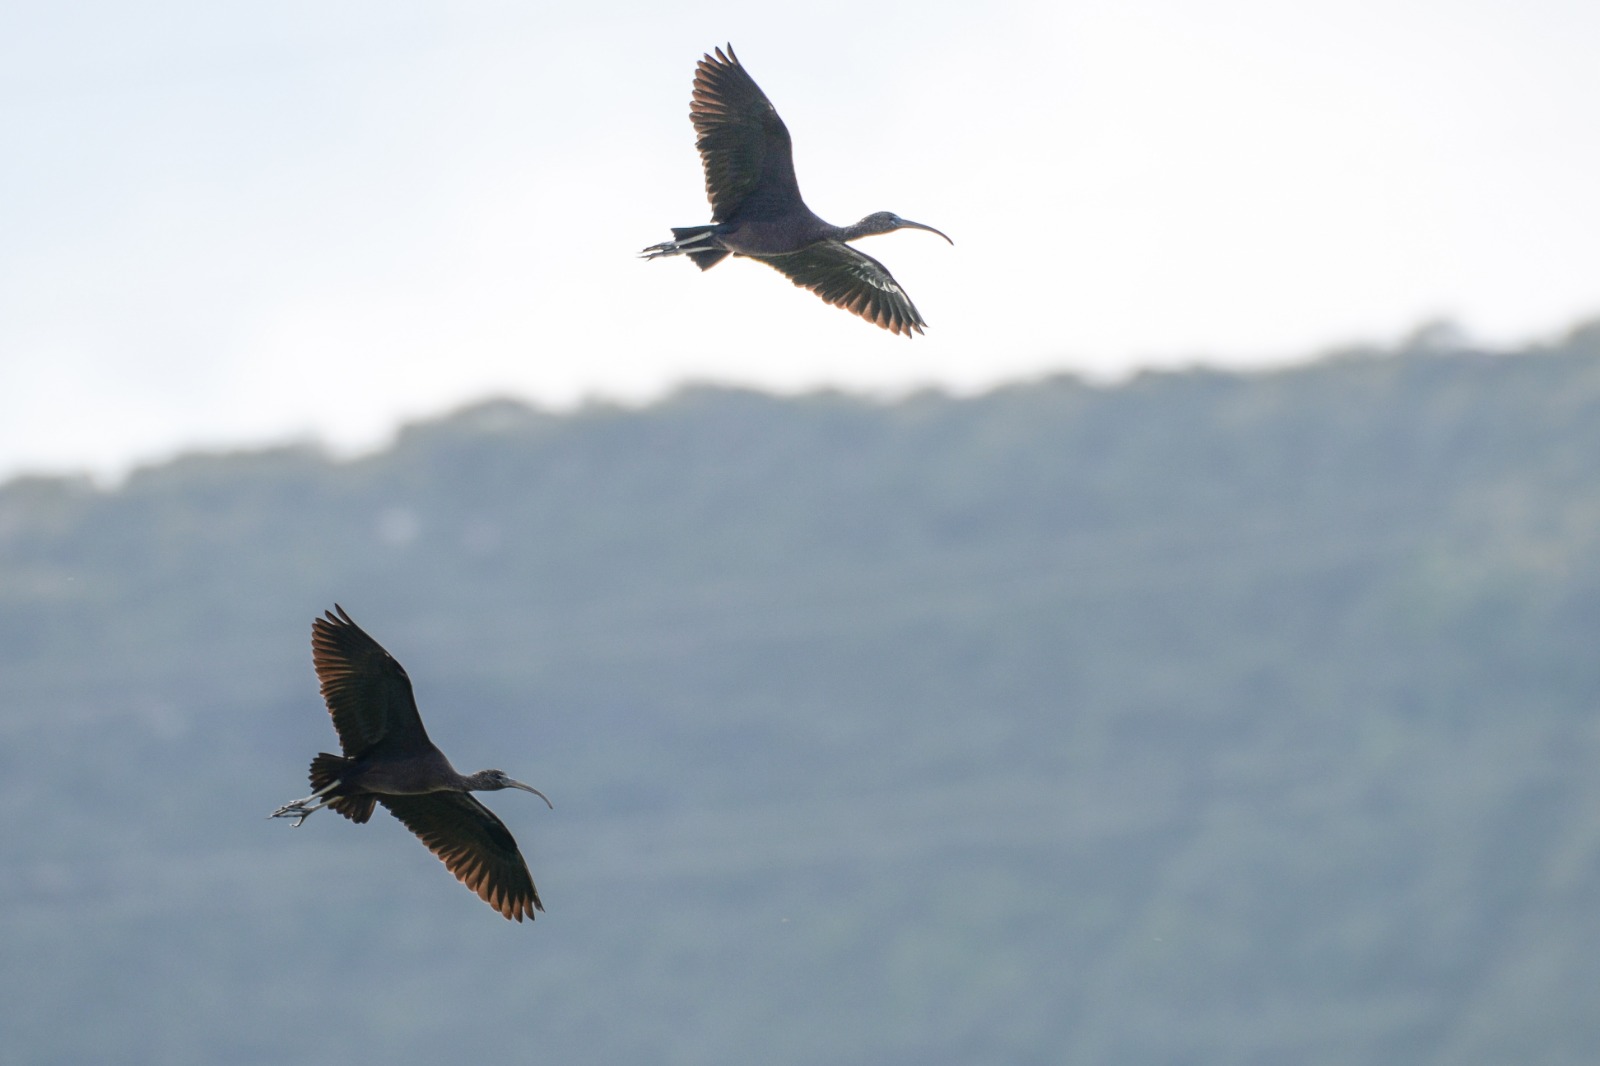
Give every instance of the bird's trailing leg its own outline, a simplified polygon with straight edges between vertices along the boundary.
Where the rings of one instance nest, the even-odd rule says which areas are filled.
[[[298,800],[279,808],[271,814],[268,818],[297,817],[292,826],[298,827],[314,812],[328,806],[330,800],[321,798],[340,785],[341,780],[336,779],[304,799]],[[313,802],[321,799],[321,802]]]
[[[674,239],[654,245],[642,250],[640,255],[646,259],[719,250],[712,241],[715,235],[713,226],[701,226],[699,227],[674,228]]]

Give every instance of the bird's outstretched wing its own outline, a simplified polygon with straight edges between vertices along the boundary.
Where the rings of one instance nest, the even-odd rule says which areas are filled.
[[[730,46],[706,55],[697,63],[690,113],[705,174],[706,190],[715,222],[727,221],[737,210],[744,217],[779,216],[801,201],[794,170],[791,136],[771,103],[744,69]]]
[[[922,333],[925,322],[905,292],[881,263],[842,241],[827,240],[809,246],[797,252],[756,258],[782,272],[797,285],[810,290],[829,303],[847,310],[896,334]]]
[[[354,623],[342,607],[335,605],[335,610],[314,621],[312,636],[313,660],[323,695],[346,756],[357,757],[383,742],[396,746],[418,748],[430,745],[417,710],[409,677],[403,667],[379,644]]]
[[[378,795],[378,800],[419,838],[460,881],[507,919],[535,919],[534,911],[543,909],[528,868],[511,834],[495,814],[468,793],[438,792],[419,795]]]

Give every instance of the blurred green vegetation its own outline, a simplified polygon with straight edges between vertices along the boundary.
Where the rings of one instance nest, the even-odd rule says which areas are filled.
[[[380,454],[338,462],[313,447],[180,457],[103,488],[83,478],[24,478],[0,487],[0,1017],[7,1063],[459,1062],[491,1056],[583,1063],[1589,1063],[1600,1060],[1600,774],[1600,325],[1531,351],[1486,353],[1435,330],[1394,351],[1347,351],[1280,372],[1154,372],[1111,387],[1056,377],[964,399],[928,392],[885,403],[830,392],[790,398],[701,386],[640,410],[597,406],[562,416],[496,400],[404,429]],[[409,667],[433,736],[463,770],[496,765],[550,793],[556,811],[511,793],[489,799],[521,841],[550,911],[529,929],[499,920],[389,818],[358,828],[326,815],[295,831],[264,815],[304,791],[308,759],[335,744],[309,667],[309,620],[337,600]]]

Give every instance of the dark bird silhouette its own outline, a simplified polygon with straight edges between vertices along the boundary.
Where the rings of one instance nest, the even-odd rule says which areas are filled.
[[[416,705],[409,676],[401,665],[338,606],[312,625],[313,662],[344,756],[320,753],[310,766],[311,795],[277,809],[270,817],[296,817],[295,826],[325,806],[358,823],[366,823],[379,802],[411,830],[463,883],[509,920],[533,919],[543,907],[523,857],[505,824],[469,792],[519,788],[549,802],[542,792],[492,769],[461,776],[427,736]]]
[[[803,203],[795,175],[790,134],[773,106],[739,62],[731,45],[704,56],[696,67],[690,116],[696,132],[713,219],[712,224],[672,229],[674,239],[642,250],[645,259],[684,254],[705,271],[730,254],[750,257],[771,266],[827,301],[897,334],[921,333],[926,322],[883,264],[845,242],[906,228],[923,229],[954,243],[942,231],[880,211],[846,227],[826,223]]]

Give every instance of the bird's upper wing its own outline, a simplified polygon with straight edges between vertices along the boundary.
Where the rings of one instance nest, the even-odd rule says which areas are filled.
[[[407,672],[383,647],[356,625],[340,606],[313,622],[313,661],[323,695],[346,755],[356,757],[383,741],[416,747],[430,744],[420,719]]]
[[[738,61],[730,44],[725,54],[720,47],[697,63],[690,113],[705,174],[706,189],[714,222],[725,221],[742,206],[749,212],[779,214],[801,202],[793,165],[791,137],[776,110]]]
[[[925,322],[904,291],[881,263],[842,241],[824,240],[796,252],[758,258],[787,276],[797,285],[811,290],[827,302],[850,311],[896,334],[921,333]]]
[[[483,900],[509,920],[535,919],[534,911],[543,909],[528,868],[511,834],[497,816],[470,794],[458,792],[440,792],[417,795],[378,795],[378,800],[422,841],[462,883],[476,892]]]

